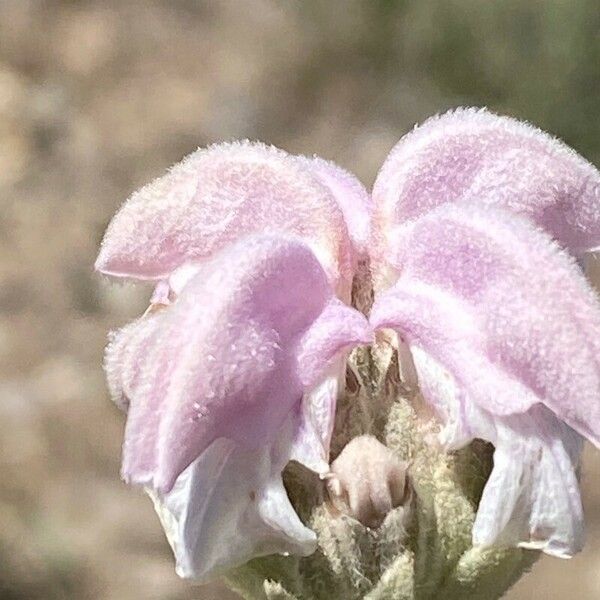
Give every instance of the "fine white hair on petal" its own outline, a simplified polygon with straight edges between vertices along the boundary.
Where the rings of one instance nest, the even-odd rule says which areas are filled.
[[[113,336],[107,351],[105,364],[112,394],[128,411],[123,452],[122,475],[127,482],[145,486],[154,499],[177,558],[179,574],[186,577],[205,578],[255,557],[279,551],[305,555],[315,549],[315,536],[300,521],[288,499],[280,475],[287,462],[293,459],[320,474],[326,474],[337,393],[347,351],[354,345],[372,342],[373,332],[365,316],[340,301],[333,292],[326,273],[308,245],[296,237],[271,234],[250,235],[224,249],[207,262],[176,270],[169,281],[174,298],[166,307],[148,313]]]
[[[442,205],[412,223],[400,240],[395,265],[401,274],[396,284],[376,298],[370,317],[374,327],[392,327],[412,345],[419,345],[440,360],[479,406],[498,416],[524,412],[537,403],[543,403],[580,434],[600,447],[600,302],[577,265],[547,234],[524,218],[507,210],[487,208],[472,204]]]
[[[123,454],[123,476],[129,482],[153,486],[166,492],[180,473],[217,437],[226,437],[251,450],[272,438],[289,412],[301,402],[303,396],[322,381],[331,362],[349,347],[372,342],[372,330],[365,316],[335,298],[322,267],[308,246],[296,238],[276,235],[251,235],[225,249],[191,273],[175,301],[158,312],[145,316],[116,335],[107,352],[106,365],[115,399],[128,398],[129,406]],[[330,429],[335,409],[335,396],[324,413],[330,422],[324,429]],[[322,443],[327,450],[330,431]]]
[[[390,327],[411,347],[422,393],[445,424],[440,440],[451,450],[462,447],[478,437],[495,445],[494,467],[481,499],[473,532],[474,542],[479,545],[518,545],[565,557],[580,551],[583,543],[583,519],[576,472],[579,464],[583,436],[600,446],[600,302],[572,257],[566,254],[552,238],[525,218],[508,210],[461,203],[440,206],[408,224],[397,240],[391,259],[399,280],[389,289],[377,296],[369,318],[375,328]]]
[[[372,208],[371,196],[359,180],[352,174],[333,162],[321,158],[317,156],[309,157],[298,156],[298,159],[325,185],[330,189],[338,203],[344,215],[349,232],[358,255],[366,255],[368,251]]]
[[[335,357],[342,351],[360,344],[366,344],[372,342],[372,330],[363,315],[355,309],[345,304],[337,299],[333,299],[321,313],[315,321],[313,326],[309,328],[299,341],[298,348],[298,362],[303,384],[308,387],[312,387],[323,372],[323,357]]]
[[[577,255],[596,250],[600,245],[600,171],[559,140],[528,124],[505,116],[499,116],[484,109],[460,108],[428,120],[403,137],[389,154],[377,177],[373,190],[374,209],[373,218],[373,257],[384,279],[386,257],[397,230],[442,204],[472,200],[483,206],[497,206],[525,215],[544,228],[565,247]]]
[[[219,144],[198,150],[173,167],[168,173],[132,194],[113,218],[105,234],[96,264],[97,270],[111,276],[147,280],[163,280],[184,264],[206,260],[223,248],[246,235],[254,233],[278,233],[298,236],[311,247],[341,297],[349,295],[355,260],[352,241],[349,235],[337,189],[324,183],[319,169],[309,168],[308,163],[279,149],[256,142],[245,141]]]

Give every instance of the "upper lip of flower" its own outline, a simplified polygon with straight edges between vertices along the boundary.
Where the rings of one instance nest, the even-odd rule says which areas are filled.
[[[166,278],[185,262],[204,260],[244,235],[268,232],[300,236],[316,254],[337,292],[348,297],[354,268],[364,249],[368,232],[360,223],[370,220],[370,197],[355,177],[333,164],[322,160],[291,156],[280,150],[258,143],[240,142],[213,146],[193,153],[164,176],[134,193],[113,218],[106,232],[96,264],[96,270],[111,276],[155,281]],[[357,213],[362,218],[346,221],[345,215]]]
[[[390,154],[376,179],[372,199],[353,176],[326,160],[294,157],[274,148],[247,142],[214,146],[191,155],[171,172],[133,195],[110,223],[95,267],[104,274],[159,282],[153,301],[167,307],[122,330],[108,346],[106,366],[110,389],[125,409],[131,403],[124,450],[124,476],[150,487],[177,530],[171,534],[190,540],[189,519],[203,532],[203,516],[180,509],[195,491],[191,483],[173,488],[181,476],[189,483],[207,469],[232,473],[243,452],[258,452],[250,479],[282,500],[279,471],[292,456],[319,470],[326,462],[343,350],[372,341],[372,328],[393,327],[420,353],[417,366],[430,403],[445,404],[444,415],[460,404],[462,418],[454,430],[457,445],[478,434],[497,445],[498,457],[514,451],[510,440],[520,440],[525,423],[545,454],[552,438],[562,450],[558,474],[566,476],[578,461],[578,436],[560,421],[600,445],[600,369],[590,349],[599,350],[600,308],[586,281],[552,237],[574,255],[600,247],[600,211],[595,208],[600,192],[600,176],[592,166],[562,144],[530,126],[483,111],[465,109],[433,119],[404,138]],[[248,559],[267,536],[273,552],[310,538],[288,504],[272,518],[278,529],[245,498],[236,500],[236,510],[250,510],[252,524],[232,561]],[[576,551],[580,543],[578,494],[564,500],[572,508],[573,524],[569,531],[553,528],[535,511],[517,516],[525,522],[513,543],[537,544],[560,555]],[[369,322],[348,305],[357,265],[363,259],[370,259],[376,298]],[[504,539],[502,527],[483,522],[497,507],[485,492],[473,538],[485,544]],[[207,450],[221,438],[234,444],[223,465]],[[564,364],[575,360],[578,375],[565,384]],[[440,390],[440,368],[456,387]],[[528,338],[539,360],[521,355]],[[197,576],[199,566],[192,560],[183,571]],[[227,563],[223,556],[210,556],[215,569]],[[497,465],[490,487],[506,473]],[[243,478],[237,483],[247,496]]]

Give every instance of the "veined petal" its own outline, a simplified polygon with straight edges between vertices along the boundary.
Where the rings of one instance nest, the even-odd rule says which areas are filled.
[[[600,304],[577,265],[551,241],[548,235],[513,213],[497,209],[482,209],[475,205],[446,205],[417,220],[401,237],[396,267],[402,270],[397,284],[377,298],[371,316],[373,327],[393,327],[411,346],[418,346],[438,360],[455,378],[460,389],[480,407],[495,415],[502,416],[524,412],[536,404],[544,404],[580,434],[600,447]]]
[[[127,480],[153,487],[161,493],[168,492],[181,472],[219,438],[227,438],[251,453],[273,440],[286,418],[306,393],[316,386],[336,353],[353,344],[370,341],[370,329],[365,318],[356,311],[341,304],[334,296],[325,273],[309,248],[299,240],[272,235],[249,237],[221,252],[198,271],[182,290],[176,301],[161,311],[143,318],[140,324],[127,329],[148,343],[113,370],[117,374],[138,373],[134,378],[123,379],[120,392],[129,399],[129,409],[124,448],[123,475]],[[123,356],[119,343],[113,342],[114,354],[109,350],[107,368]],[[332,418],[334,409],[322,409]]]
[[[497,416],[479,407],[440,363],[420,348],[414,346],[413,357],[423,395],[434,406],[445,425],[440,436],[442,442],[455,449],[463,447],[475,438],[485,439],[495,446],[493,469],[481,497],[473,530],[473,544],[483,546],[501,545],[543,550],[546,554],[567,558],[582,550],[584,536],[583,515],[576,472],[579,466],[583,439],[546,408],[540,405],[532,407],[524,413],[506,416]]]
[[[125,202],[108,227],[96,265],[98,271],[111,276],[150,280],[163,280],[184,264],[204,261],[226,246],[246,235],[254,233],[279,233],[295,235],[303,239],[311,248],[323,266],[332,284],[342,296],[349,294],[353,270],[353,252],[344,216],[332,189],[301,161],[276,148],[257,143],[244,142],[218,145],[196,151],[171,169],[169,173],[136,192]]]
[[[530,217],[573,253],[578,255],[597,249],[600,244],[600,173],[596,168],[559,140],[527,124],[508,117],[499,116],[482,109],[456,109],[430,119],[402,138],[390,153],[379,173],[373,189],[374,209],[374,225],[378,259],[384,261],[387,247],[397,228],[441,204],[458,202],[470,198],[488,206],[506,208]]]
[[[343,388],[346,366],[346,361],[344,355],[334,361],[317,385],[304,394],[300,410],[299,426],[292,445],[291,458],[317,473],[323,475],[329,472],[329,449],[334,426],[336,405],[339,391]]]
[[[172,490],[167,493],[157,493],[150,488],[148,492],[152,498],[176,558],[178,574],[182,577],[204,580],[258,556],[277,553],[311,554],[316,548],[316,535],[302,524],[289,501],[280,474],[290,458],[290,450],[298,416],[293,413],[285,422],[277,438],[270,444],[250,452],[225,439],[216,440],[180,475]]]
[[[548,554],[568,559],[582,550],[584,539],[584,522],[577,473],[584,439],[543,406],[535,406],[523,415],[494,418],[496,433],[494,459],[494,468],[484,490],[473,529],[473,541],[475,545],[517,545],[524,548],[541,550]]]

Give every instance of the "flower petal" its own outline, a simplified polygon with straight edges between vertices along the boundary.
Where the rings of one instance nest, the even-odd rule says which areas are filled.
[[[557,557],[568,558],[582,550],[584,539],[584,522],[578,481],[576,476],[584,440],[543,406],[532,407],[526,414],[494,419],[496,431],[493,471],[485,487],[473,529],[473,544],[478,545],[517,545],[521,547],[540,550]]]
[[[348,294],[352,275],[352,249],[343,215],[330,189],[300,161],[280,150],[257,143],[243,142],[217,145],[196,151],[171,169],[169,173],[134,193],[121,208],[108,227],[96,265],[98,271],[112,276],[151,280],[164,280],[176,269],[187,263],[206,260],[216,252],[247,234],[274,232],[297,235],[309,245],[325,269],[334,287],[341,286]]]
[[[357,345],[372,343],[374,338],[372,330],[368,322],[361,313],[345,305],[334,297],[299,341],[297,352],[298,360],[298,369],[303,385],[311,391],[305,395],[302,405],[303,418],[301,427],[298,432],[293,453],[293,459],[322,474],[328,472],[329,446],[334,425],[336,402],[339,389],[343,389],[346,367],[346,355],[345,350]],[[328,370],[323,378],[324,368]],[[318,455],[314,454],[318,448]]]
[[[117,406],[123,410],[128,410],[129,400],[135,388],[145,384],[150,394],[158,389],[157,381],[145,382],[139,381],[143,370],[138,358],[146,354],[156,336],[156,327],[157,319],[155,314],[149,314],[115,332],[111,332],[105,354],[104,368],[111,397]],[[153,370],[156,376],[162,375],[162,368]],[[160,350],[161,346],[157,344],[156,349]],[[149,356],[146,360],[152,360]]]
[[[318,474],[323,475],[329,471],[329,449],[333,430],[338,393],[341,388],[340,381],[342,375],[345,371],[345,360],[337,360],[337,365],[309,392],[305,393],[301,406],[301,415],[298,429],[292,445],[290,458],[304,465]]]
[[[333,162],[315,156],[311,158],[303,157],[297,157],[320,181],[330,189],[343,213],[353,244],[359,255],[365,255],[368,251],[368,246],[370,235],[370,225],[372,209],[371,197],[363,185],[356,177]]]
[[[292,415],[286,421],[274,444],[247,452],[226,439],[215,440],[179,477],[173,489],[165,494],[147,490],[153,500],[176,558],[178,574],[182,577],[204,580],[258,556],[277,553],[311,554],[316,548],[316,535],[302,524],[291,505],[283,486],[281,472],[290,458],[290,445],[294,432],[296,415]]]
[[[547,235],[513,213],[470,205],[445,205],[416,221],[398,241],[396,269],[402,269],[398,283],[376,300],[371,317],[373,326],[394,328],[412,346],[419,346],[442,364],[477,405],[495,415],[522,413],[538,402],[544,404],[580,434],[600,447],[600,304],[580,270],[569,256],[559,250]]]
[[[600,173],[596,168],[559,140],[525,123],[480,109],[456,109],[429,120],[401,139],[391,152],[380,171],[373,189],[374,209],[374,224],[382,244],[377,253],[385,255],[386,241],[397,227],[424,214],[440,204],[461,201],[465,198],[475,199],[485,205],[503,207],[531,217],[572,252],[578,255],[600,247]]]
[[[538,405],[521,414],[499,417],[477,406],[471,397],[461,390],[453,376],[431,356],[418,347],[413,347],[413,357],[423,394],[433,405],[445,424],[440,437],[451,448],[457,449],[466,445],[476,437],[495,444],[494,466],[481,497],[473,530],[473,544],[482,546],[503,545],[538,549],[555,556],[569,557],[580,551],[583,545],[583,515],[576,472],[579,466],[583,439],[544,407]]]
[[[325,273],[309,248],[296,239],[277,236],[253,236],[245,239],[223,251],[202,267],[183,289],[176,301],[163,310],[148,316],[153,333],[147,336],[148,345],[130,357],[131,364],[121,365],[121,372],[139,371],[139,377],[130,384],[127,395],[130,403],[124,448],[123,475],[127,480],[150,486],[165,494],[171,488],[179,474],[218,438],[228,438],[249,452],[271,442],[289,413],[318,382],[334,355],[346,346],[370,340],[370,329],[364,317],[335,299]]]
[[[345,348],[351,347],[361,344],[369,344],[373,342],[372,330],[368,322],[360,312],[346,305],[336,298],[332,298],[310,328],[306,332],[299,342],[298,355],[298,366],[304,385],[308,387],[314,385],[323,371],[324,361],[327,363]]]

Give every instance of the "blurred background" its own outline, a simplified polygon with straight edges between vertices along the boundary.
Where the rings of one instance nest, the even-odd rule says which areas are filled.
[[[530,121],[563,138],[598,166],[600,162],[600,5],[597,0],[509,0],[493,3],[470,0],[271,1],[113,0],[0,0],[0,600],[40,599],[165,600],[235,598],[218,585],[197,587],[176,578],[170,552],[149,501],[119,481],[119,459],[123,417],[109,402],[100,368],[107,330],[121,325],[145,308],[149,290],[140,287],[108,285],[93,274],[92,265],[103,230],[114,211],[128,194],[201,145],[236,138],[262,139],[294,153],[317,153],[355,171],[369,187],[387,153],[401,135],[427,116],[457,105],[483,105]],[[506,597],[510,599],[589,600],[600,598],[600,453],[587,450],[583,474],[583,493],[590,535],[585,551],[571,561],[545,558]]]

